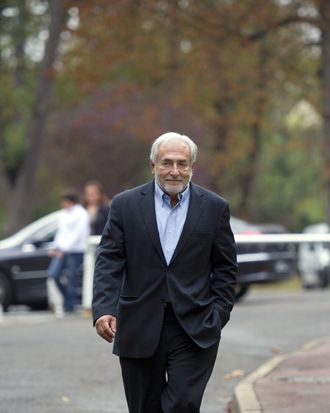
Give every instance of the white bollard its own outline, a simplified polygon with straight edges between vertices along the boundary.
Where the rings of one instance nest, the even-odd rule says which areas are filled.
[[[49,307],[53,309],[54,313],[57,318],[62,318],[64,315],[63,301],[63,297],[56,284],[54,279],[48,276],[46,286],[47,284],[48,301]]]

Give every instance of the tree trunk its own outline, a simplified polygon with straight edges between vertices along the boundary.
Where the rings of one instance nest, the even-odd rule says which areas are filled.
[[[16,184],[8,194],[9,206],[5,212],[6,218],[6,224],[5,231],[7,234],[12,233],[30,221],[33,208],[32,196],[35,189],[36,178],[41,150],[45,140],[46,123],[49,115],[49,106],[51,95],[51,91],[55,73],[53,66],[56,57],[62,26],[64,21],[65,13],[64,0],[49,0],[50,13],[49,36],[45,46],[45,51],[43,59],[41,63],[40,73],[36,88],[35,102],[31,110],[31,118],[30,125],[27,132],[27,140],[28,144],[21,169]]]
[[[238,207],[238,215],[244,217],[249,216],[248,210],[250,198],[252,193],[258,169],[258,164],[262,149],[262,125],[267,104],[266,99],[266,94],[265,90],[267,89],[269,74],[267,67],[269,52],[267,49],[267,45],[261,44],[260,47],[259,58],[257,70],[258,70],[258,77],[256,85],[255,119],[251,128],[251,147],[250,151],[247,155],[247,166],[240,180],[241,194],[241,198]]]
[[[322,27],[322,80],[323,102],[324,139],[325,151],[326,185],[326,196],[327,204],[326,215],[327,223],[330,224],[330,0],[324,0],[322,5],[321,14],[323,18]]]

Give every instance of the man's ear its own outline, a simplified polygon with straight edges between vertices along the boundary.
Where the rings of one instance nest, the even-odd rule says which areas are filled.
[[[152,173],[153,174],[155,174],[155,164],[151,161],[150,160],[150,165]]]

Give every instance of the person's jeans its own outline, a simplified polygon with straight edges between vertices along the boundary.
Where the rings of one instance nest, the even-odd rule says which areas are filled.
[[[58,288],[61,292],[64,298],[64,310],[67,312],[73,312],[75,309],[77,294],[77,281],[78,277],[79,269],[83,261],[83,253],[66,253],[62,259],[57,257],[53,258],[49,267],[48,272],[49,276],[54,279]],[[66,270],[66,277],[63,277],[63,271]]]

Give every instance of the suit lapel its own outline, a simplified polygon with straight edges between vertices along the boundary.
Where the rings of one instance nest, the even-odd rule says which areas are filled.
[[[154,180],[144,186],[141,192],[140,200],[139,204],[142,215],[149,235],[160,257],[166,266],[167,265],[166,261],[161,245],[158,230],[155,210],[154,193]]]
[[[170,264],[175,260],[178,255],[188,239],[191,233],[194,229],[197,223],[201,213],[204,208],[204,204],[203,193],[199,192],[197,187],[193,184],[191,184],[190,193],[190,197],[186,220],[180,237],[178,243],[171,259]]]

